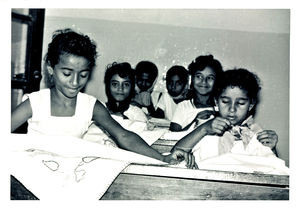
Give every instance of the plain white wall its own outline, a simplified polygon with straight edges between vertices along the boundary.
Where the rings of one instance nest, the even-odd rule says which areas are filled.
[[[276,131],[279,137],[278,147],[279,155],[289,166],[289,72],[290,10],[236,10],[218,10],[212,9],[206,10],[157,9],[46,9],[46,13],[44,37],[44,55],[47,46],[51,39],[52,32],[58,29],[69,27],[82,32],[88,35],[95,40],[98,46],[99,56],[96,68],[86,90],[90,94],[95,96],[102,101],[106,100],[103,82],[104,72],[106,65],[115,61],[119,62],[127,61],[134,67],[140,60],[149,60],[154,62],[160,70],[160,76],[156,88],[163,89],[165,85],[161,79],[166,70],[176,64],[186,66],[198,55],[213,54],[222,64],[225,70],[230,68],[239,67],[246,68],[258,74],[262,81],[261,103],[259,105],[256,120],[266,129],[272,129]]]

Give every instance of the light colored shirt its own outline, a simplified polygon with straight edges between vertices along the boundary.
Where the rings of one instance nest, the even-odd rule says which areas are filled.
[[[165,117],[167,119],[171,121],[175,112],[176,108],[177,108],[178,104],[176,104],[171,96],[166,92],[164,92],[160,98],[157,104],[157,108],[159,108],[164,111]]]
[[[182,128],[184,128],[188,125],[196,118],[197,114],[203,111],[208,110],[213,111],[214,109],[213,107],[197,108],[195,106],[193,102],[193,99],[189,100],[185,100],[179,103],[176,109],[172,119],[171,122],[179,124]],[[210,118],[203,120],[198,120],[197,125],[198,126],[202,124],[213,117],[212,115]]]
[[[75,113],[73,116],[52,116],[51,113],[50,89],[42,89],[42,90],[28,94],[28,96],[32,110],[32,117],[28,121],[28,134],[34,134],[57,135],[64,135],[76,137],[81,138],[86,131],[87,131],[92,119],[96,98],[87,94],[79,92],[77,96],[77,100],[76,104]]]

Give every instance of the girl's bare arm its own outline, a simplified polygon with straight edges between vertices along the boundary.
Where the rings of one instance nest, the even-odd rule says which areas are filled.
[[[108,131],[111,136],[116,140],[118,145],[122,148],[128,150],[141,154],[154,158],[159,160],[164,161],[164,156],[152,148],[142,139],[136,134],[132,132],[125,129],[112,118],[104,106],[98,101],[97,101],[94,107],[93,116],[93,120],[94,120],[107,131]]]
[[[11,117],[11,133],[24,123],[30,118],[32,117],[32,111],[29,99],[26,100],[16,107],[16,109],[12,112]]]

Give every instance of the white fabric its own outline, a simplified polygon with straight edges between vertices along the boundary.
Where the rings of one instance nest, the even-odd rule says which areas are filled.
[[[28,96],[32,110],[32,117],[28,121],[28,134],[34,134],[57,135],[65,135],[77,137],[81,138],[87,130],[91,122],[94,106],[96,101],[95,97],[82,93],[78,93],[75,112],[74,116],[67,117],[63,117],[51,116],[50,89],[42,89],[42,90],[28,94]]]
[[[159,108],[164,111],[165,117],[166,119],[171,120],[172,120],[174,114],[177,107],[177,105],[174,101],[172,97],[167,93],[169,92],[164,92],[161,97],[159,101],[158,102],[156,107]]]
[[[263,173],[284,175],[288,174],[289,170],[285,165],[284,161],[276,157],[269,147],[263,145],[257,140],[257,136],[255,134],[245,148],[243,141],[235,141],[232,148],[230,152],[225,154],[220,155],[219,146],[219,142],[222,137],[216,136],[206,136],[200,141],[196,144],[192,151],[195,157],[195,161],[200,169],[222,170],[225,171],[254,172],[258,172]]]
[[[147,123],[147,119],[143,111],[139,108],[135,106],[130,105],[129,109],[123,113],[130,119],[124,119],[123,117],[112,114],[111,117],[115,120],[125,129],[133,132],[137,134],[149,145],[151,145],[163,135],[163,134],[169,130],[165,128],[160,128],[152,130],[148,130]],[[88,128],[87,132],[83,135],[83,139],[94,142],[104,145],[108,145],[113,147],[117,147],[116,143],[110,138],[108,133],[101,130],[93,121]],[[106,103],[102,103],[105,107],[106,107]]]
[[[285,166],[285,162],[275,156],[254,156],[242,154],[232,153],[227,153],[222,155],[211,158],[206,159],[197,163],[199,169],[213,170],[226,171],[236,172],[255,173],[271,174],[278,175],[289,175],[290,171],[288,167]],[[180,163],[183,164],[185,163]]]
[[[195,145],[192,151],[195,157],[195,161],[198,163],[202,160],[221,155],[220,154],[219,148],[219,141],[220,141],[222,137],[216,136],[205,136]],[[231,149],[230,153],[241,154],[245,155],[258,156],[275,156],[274,154],[269,147],[263,145],[257,140],[257,136],[255,134],[245,148],[243,141],[235,141],[232,148]]]
[[[171,122],[179,124],[182,128],[184,128],[189,124],[196,118],[197,114],[201,112],[206,110],[210,110],[212,111],[214,110],[213,107],[200,108],[196,108],[194,105],[192,100],[185,100],[181,102],[180,102],[177,107],[174,114],[172,119]],[[199,120],[198,125],[200,125],[212,118],[214,117],[212,115],[209,119],[201,120]],[[194,127],[194,125],[190,126],[193,127]]]
[[[169,130],[166,128],[157,128],[153,130],[148,130],[147,127],[147,123],[143,122],[128,120],[129,119],[124,119],[120,116],[112,115],[113,118],[124,128],[135,133],[141,137],[148,145],[151,145],[167,132]],[[115,147],[116,147],[116,145],[113,140],[109,137],[109,134],[103,132],[98,126],[93,123],[92,123],[85,135],[84,133],[83,139],[90,141],[99,143],[105,145],[109,145]]]
[[[145,114],[142,110],[142,109],[136,106],[130,105],[129,106],[129,107],[124,113],[125,116],[128,117],[129,120],[134,121],[147,122],[147,118]]]
[[[110,185],[122,170],[130,163],[153,164],[167,164],[155,159],[117,148],[110,147],[85,141],[79,138],[63,136],[48,136],[42,135],[38,136],[22,135],[10,135],[9,142],[11,150],[10,173],[14,176],[29,190],[41,200],[68,200],[72,201],[100,199]]]

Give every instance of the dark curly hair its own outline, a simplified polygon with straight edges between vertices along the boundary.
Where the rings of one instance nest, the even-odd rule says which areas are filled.
[[[215,98],[218,98],[227,87],[238,87],[243,90],[247,92],[246,93],[249,98],[251,103],[255,105],[251,114],[255,114],[255,108],[256,106],[259,102],[259,95],[261,88],[260,80],[258,76],[255,74],[251,72],[246,69],[240,68],[236,68],[238,69],[233,69],[223,72],[221,78],[223,79],[218,80],[216,84],[215,85],[215,90],[214,94]]]
[[[201,71],[208,67],[212,68],[215,72],[217,76],[215,77],[218,77],[218,73],[219,74],[223,72],[223,69],[221,64],[218,60],[214,59],[213,55],[203,55],[199,56],[193,61],[188,65],[189,74],[192,76],[196,73],[196,71],[200,70]]]
[[[45,57],[45,62],[53,68],[59,61],[61,54],[71,54],[85,57],[89,62],[89,69],[93,69],[95,65],[97,56],[96,46],[95,42],[91,40],[88,36],[76,32],[69,28],[67,29],[59,30],[55,31],[52,37],[52,42],[48,46],[48,51]]]
[[[181,80],[183,81],[184,85],[186,85],[188,81],[188,71],[182,66],[177,65],[173,66],[167,71],[166,76],[166,81],[168,84],[170,80],[174,75],[178,75]]]
[[[154,82],[158,75],[158,69],[156,65],[153,62],[149,61],[141,61],[136,65],[135,70],[135,74],[136,76],[140,76],[144,73],[148,73],[150,77],[152,82]]]
[[[66,28],[68,29],[56,30],[53,34],[51,43],[48,44],[48,51],[44,58],[45,61],[44,68],[48,65],[54,68],[57,63],[59,63],[60,56],[64,54],[71,54],[85,57],[89,62],[89,67],[92,71],[96,64],[97,53],[96,48],[96,43],[89,38],[88,36],[75,32],[71,29]],[[53,77],[49,74],[47,70],[44,70],[45,76],[46,85],[50,88],[54,86],[53,81]]]
[[[120,63],[115,62],[113,63],[108,65],[106,69],[105,76],[104,75],[105,90],[107,97],[108,100],[106,104],[108,109],[113,113],[117,112],[121,112],[122,113],[128,109],[132,98],[134,97],[135,91],[135,76],[132,68],[130,64],[126,62]],[[118,107],[115,100],[111,94],[110,87],[110,83],[112,76],[118,74],[121,78],[125,78],[128,77],[130,81],[131,85],[131,89],[130,92],[129,97],[124,100],[124,101],[120,102]]]

